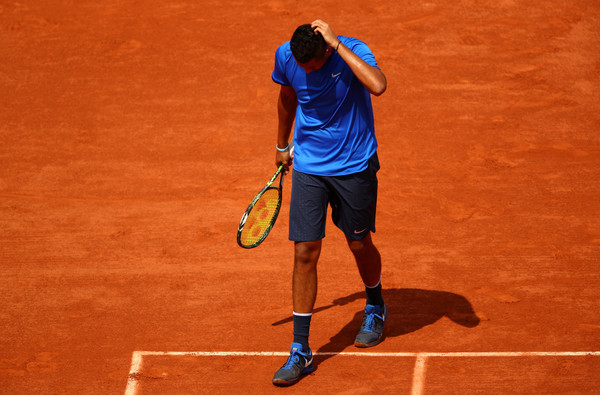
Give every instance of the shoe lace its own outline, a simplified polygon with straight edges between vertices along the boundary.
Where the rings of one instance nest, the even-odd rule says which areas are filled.
[[[286,363],[283,366],[284,369],[291,369],[294,364],[298,363],[300,359],[300,355],[306,358],[306,354],[303,353],[298,350],[293,350],[295,351],[291,352]]]
[[[382,316],[378,314],[373,312],[370,312],[366,314],[365,313],[363,323],[364,329],[368,331],[372,331],[375,324],[376,323],[375,318],[378,318],[383,321],[383,317]]]

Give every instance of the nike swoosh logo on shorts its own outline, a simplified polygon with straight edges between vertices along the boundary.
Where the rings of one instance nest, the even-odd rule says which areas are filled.
[[[362,233],[368,229],[366,228],[363,229],[358,231],[356,229],[354,232],[355,234],[359,234]]]
[[[333,78],[335,78],[341,74],[341,72],[336,73],[338,74],[333,74],[332,72],[331,76]]]

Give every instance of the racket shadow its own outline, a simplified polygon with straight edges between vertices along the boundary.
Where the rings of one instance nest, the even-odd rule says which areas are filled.
[[[445,316],[455,323],[464,327],[471,328],[476,327],[481,321],[474,311],[469,301],[463,296],[449,292],[417,289],[385,289],[382,294],[389,310],[389,315],[385,325],[384,334],[386,338],[400,336],[417,331],[436,322]],[[316,352],[338,353],[343,351],[354,344],[354,340],[362,322],[363,309],[355,313],[351,320],[336,334],[330,338],[329,342],[320,347]],[[320,311],[337,305],[341,305],[364,298],[364,292],[358,292],[336,300],[332,305],[323,307]],[[314,359],[316,366],[335,355],[321,355]]]

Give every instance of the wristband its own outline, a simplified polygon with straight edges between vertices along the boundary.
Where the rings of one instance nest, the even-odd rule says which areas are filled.
[[[289,144],[283,149],[279,148],[278,144],[277,143],[276,146],[277,151],[282,152],[287,152],[289,149]]]
[[[341,43],[342,43],[341,40],[340,40],[337,45],[335,51],[336,49],[336,53],[337,52]]]

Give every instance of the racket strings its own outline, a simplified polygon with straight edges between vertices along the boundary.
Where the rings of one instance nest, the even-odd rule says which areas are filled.
[[[248,246],[255,244],[269,231],[279,211],[279,188],[270,188],[263,193],[249,213],[242,231],[240,235],[240,240],[243,245]]]

